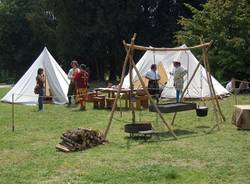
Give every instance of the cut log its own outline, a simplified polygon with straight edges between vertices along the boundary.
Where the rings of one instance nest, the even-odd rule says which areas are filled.
[[[66,147],[60,144],[58,144],[56,145],[56,149],[57,149],[64,152],[70,152],[70,150]]]
[[[66,149],[70,151],[75,151],[84,150],[88,148],[91,148],[101,144],[105,144],[106,141],[103,134],[100,132],[96,130],[93,130],[89,128],[75,128],[77,129],[68,130],[64,133],[62,134],[61,139],[62,141],[58,147],[68,148]],[[56,149],[60,150],[59,148]],[[61,151],[63,151],[62,148]]]

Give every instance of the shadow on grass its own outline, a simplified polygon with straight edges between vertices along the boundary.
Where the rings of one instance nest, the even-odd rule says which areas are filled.
[[[210,126],[202,125],[198,126],[194,127],[196,128],[201,129],[205,129],[212,128]]]
[[[136,134],[125,137],[126,140],[127,138],[127,147],[128,149],[131,145],[131,141],[137,141],[142,144],[144,143],[159,142],[171,141],[175,140],[172,134],[168,131],[169,132],[156,132],[153,134],[149,136],[146,136],[142,134]],[[190,137],[203,136],[204,134],[202,135],[197,133],[197,132],[189,130],[181,129],[178,129],[174,130],[174,132],[176,135],[178,139],[188,138]]]

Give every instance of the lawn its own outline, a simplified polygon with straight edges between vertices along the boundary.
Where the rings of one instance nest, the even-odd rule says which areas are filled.
[[[211,133],[207,134],[214,122],[210,105],[209,116],[202,118],[197,118],[194,111],[181,112],[177,115],[175,129],[179,139],[175,140],[170,136],[162,136],[159,141],[155,136],[148,143],[141,140],[130,140],[124,132],[124,124],[131,119],[131,112],[123,111],[121,118],[117,111],[108,136],[109,143],[82,152],[64,153],[56,151],[55,145],[60,142],[60,136],[65,130],[78,127],[90,127],[95,129],[104,130],[107,126],[109,111],[105,110],[92,110],[92,104],[88,104],[86,112],[79,112],[77,107],[72,108],[56,105],[45,105],[45,112],[37,112],[36,106],[15,105],[15,133],[11,132],[11,104],[0,103],[0,183],[87,183],[117,183],[121,184],[134,183],[186,183],[203,183],[250,183],[250,131],[238,131],[231,123],[234,101],[233,96],[220,101],[222,108],[227,120],[220,126],[221,130],[215,130]],[[160,120],[156,120],[155,114],[146,111],[136,112],[136,120],[152,121],[153,126],[160,131],[166,130]],[[250,95],[242,95],[237,98],[239,104],[250,104]],[[173,114],[164,114],[165,120],[170,121]],[[1,98],[9,89],[0,89]]]

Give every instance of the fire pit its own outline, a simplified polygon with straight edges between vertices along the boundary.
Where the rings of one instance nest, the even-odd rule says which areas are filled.
[[[152,125],[149,123],[141,122],[137,122],[135,123],[130,123],[125,125],[124,128],[125,132],[127,133],[134,134],[132,133],[137,133],[141,131],[145,131],[152,130]]]

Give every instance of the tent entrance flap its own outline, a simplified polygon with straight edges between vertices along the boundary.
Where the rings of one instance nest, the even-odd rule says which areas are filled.
[[[48,103],[52,103],[53,92],[52,91],[49,85],[47,76],[45,74],[45,92],[44,97],[45,95],[44,101],[46,101]]]

